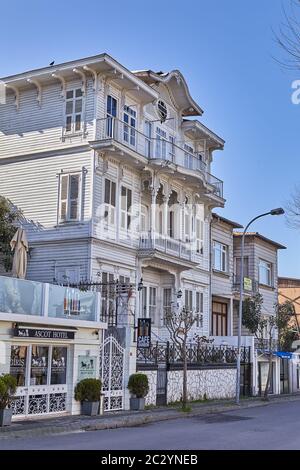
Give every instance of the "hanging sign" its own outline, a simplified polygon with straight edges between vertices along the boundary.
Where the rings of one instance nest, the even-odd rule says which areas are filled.
[[[137,343],[137,347],[140,348],[149,348],[151,344],[151,319],[149,318],[138,318],[138,324]]]
[[[245,277],[244,278],[244,290],[247,291],[252,291],[252,279]]]

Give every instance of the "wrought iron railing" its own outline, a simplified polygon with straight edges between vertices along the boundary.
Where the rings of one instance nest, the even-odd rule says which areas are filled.
[[[273,352],[278,350],[278,341],[277,339],[273,339],[272,338],[271,343],[269,339],[261,338],[255,338],[254,343],[255,348],[259,350],[268,351],[270,350],[270,346]]]
[[[131,125],[112,116],[109,116],[105,118],[97,119],[96,126],[96,140],[105,141],[113,140],[122,144],[130,149],[151,160],[163,160],[167,162],[173,163],[183,168],[194,171],[202,175],[203,179],[212,186],[214,194],[222,198],[223,196],[223,181],[208,173],[206,163],[201,160],[202,156],[183,148],[161,136],[155,138],[144,134]]]
[[[152,234],[150,231],[141,233],[140,237],[139,246],[139,250],[153,250],[155,249],[161,252],[182,258],[188,260],[192,260],[192,249],[188,243],[184,243],[179,240],[170,238],[157,233]],[[195,252],[197,254],[196,249]]]
[[[187,363],[190,365],[225,365],[236,364],[237,360],[238,350],[236,347],[224,346],[215,346],[211,344],[204,344],[191,343],[186,346],[186,351]],[[166,363],[167,366],[174,365],[182,365],[183,361],[183,351],[175,343],[161,343],[157,342],[152,344],[150,348],[145,349],[139,348],[137,350],[137,364],[156,365],[160,363]],[[242,347],[241,352],[241,363],[250,363],[251,359],[250,354],[250,347]]]
[[[245,275],[243,285],[243,290],[245,294],[250,293],[248,294],[253,294],[258,292],[259,290],[259,285],[258,281],[251,277]],[[240,289],[240,275],[234,275],[233,279],[233,283],[232,286],[234,291],[239,291]]]

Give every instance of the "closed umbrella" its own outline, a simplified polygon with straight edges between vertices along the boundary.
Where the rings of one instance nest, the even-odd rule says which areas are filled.
[[[14,250],[12,273],[14,277],[20,278],[24,279],[26,274],[27,264],[27,253],[29,248],[25,230],[19,227],[15,234],[10,243],[11,248],[12,252]]]

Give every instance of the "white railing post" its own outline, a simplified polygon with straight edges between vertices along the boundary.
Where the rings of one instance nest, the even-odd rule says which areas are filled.
[[[48,283],[44,284],[43,285],[43,297],[42,312],[42,316],[47,317],[48,317],[49,301],[49,293],[50,287]]]

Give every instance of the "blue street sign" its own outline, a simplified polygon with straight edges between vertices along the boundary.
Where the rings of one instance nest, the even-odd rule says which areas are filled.
[[[292,357],[292,353],[289,352],[277,351],[276,350],[275,355],[283,359],[291,359]]]

